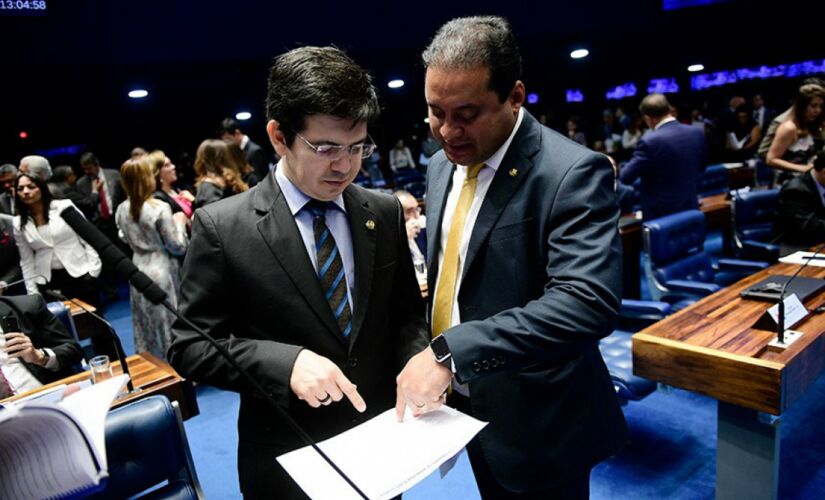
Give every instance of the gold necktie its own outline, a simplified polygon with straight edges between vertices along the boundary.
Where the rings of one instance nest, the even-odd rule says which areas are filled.
[[[432,337],[436,337],[451,326],[453,306],[457,287],[457,279],[461,268],[460,251],[462,236],[467,216],[475,194],[478,175],[484,163],[468,166],[466,175],[455,210],[453,214],[441,268],[439,272],[440,276],[435,294],[432,327]]]

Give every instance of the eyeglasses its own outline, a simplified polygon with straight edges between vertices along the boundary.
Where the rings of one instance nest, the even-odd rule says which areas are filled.
[[[311,143],[305,138],[296,132],[296,136],[300,138],[308,147],[312,149],[319,158],[328,161],[335,161],[339,159],[343,156],[345,150],[350,158],[354,156],[363,159],[369,158],[376,149],[376,145],[371,142],[366,142],[354,144],[349,146],[330,144],[315,145]]]

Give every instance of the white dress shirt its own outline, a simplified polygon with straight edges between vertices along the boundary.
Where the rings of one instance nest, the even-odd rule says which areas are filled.
[[[0,369],[7,380],[12,390],[15,395],[41,387],[43,384],[31,374],[24,364],[20,362],[20,358],[9,358],[4,350],[6,342],[3,330],[0,327]],[[49,358],[44,368],[56,371],[59,367],[55,354],[51,349],[45,348]]]
[[[520,108],[516,123],[508,138],[492,156],[484,162],[484,166],[479,173],[473,200],[466,218],[459,249],[459,270],[456,278],[458,283],[453,300],[453,306],[450,327],[461,323],[457,298],[459,293],[465,259],[472,232],[486,194],[499,167],[510,145],[522,122],[524,110]],[[453,216],[467,172],[467,166],[457,165],[452,178],[452,186],[443,211],[440,244],[438,250],[438,256],[439,270],[443,264],[443,254],[446,247]],[[443,274],[439,272],[434,290],[438,290],[438,282]]]

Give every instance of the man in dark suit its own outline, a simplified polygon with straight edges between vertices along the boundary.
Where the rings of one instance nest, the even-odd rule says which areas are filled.
[[[82,195],[86,197],[87,201],[79,205],[92,223],[113,242],[131,255],[129,248],[119,237],[114,215],[117,208],[125,199],[119,171],[112,169],[103,169],[95,153],[87,152],[80,157],[80,163],[85,175],[76,181],[76,190]],[[106,302],[116,300],[117,288],[117,281],[115,271],[104,261],[100,279]],[[90,218],[88,211],[92,211]]]
[[[32,389],[70,375],[73,367],[79,363],[82,358],[82,349],[60,321],[48,311],[44,299],[39,295],[16,296],[0,297],[0,324],[8,326],[7,317],[17,321],[18,328],[14,331],[3,331],[2,353],[0,353],[0,399]]]
[[[825,242],[825,154],[820,154],[814,161],[812,169],[807,173],[794,177],[784,185],[780,192],[776,217],[773,230],[774,234],[774,240],[782,245],[781,254],[785,255]]]
[[[5,164],[0,167],[0,213],[14,215],[14,182],[18,172],[17,167],[12,164]]]
[[[431,345],[411,359],[398,378],[397,412],[411,408],[414,415],[439,408],[448,385],[454,386],[447,403],[489,423],[467,447],[482,498],[587,498],[591,466],[619,450],[627,439],[625,423],[607,370],[598,350],[599,340],[612,332],[620,303],[621,263],[613,169],[607,157],[594,153],[543,126],[522,107],[526,90],[520,79],[521,61],[516,42],[507,22],[498,16],[454,19],[439,30],[423,57],[426,69],[425,90],[432,132],[445,149],[433,156],[428,171],[428,279],[433,300]]]
[[[231,141],[238,145],[243,151],[249,164],[253,167],[256,175],[259,179],[263,179],[269,172],[270,155],[260,146],[249,138],[241,129],[239,124],[235,119],[229,118],[225,118],[221,123],[221,138],[225,141]]]
[[[638,142],[631,158],[620,170],[619,181],[626,185],[632,185],[636,179],[640,178],[640,200],[644,218],[649,220],[673,213],[698,208],[697,185],[699,173],[704,170],[706,151],[705,137],[703,131],[695,127],[679,123],[670,113],[671,107],[664,94],[650,94],[643,99],[639,107],[644,120],[652,131]]]
[[[363,161],[374,149],[367,136],[367,124],[377,116],[379,107],[369,76],[340,50],[334,48],[302,47],[277,57],[271,70],[267,97],[268,135],[281,160],[275,172],[251,190],[199,209],[195,214],[191,242],[184,262],[180,304],[181,313],[216,337],[314,439],[322,441],[393,407],[396,376],[405,362],[427,344],[424,308],[411,263],[402,208],[393,197],[351,185]],[[185,376],[241,393],[238,463],[241,489],[245,498],[305,498],[302,492],[275,460],[278,455],[305,445],[213,348],[185,325],[177,323],[169,353],[170,362]]]

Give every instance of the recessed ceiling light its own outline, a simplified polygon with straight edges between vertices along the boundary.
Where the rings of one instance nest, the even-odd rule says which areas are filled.
[[[143,98],[148,96],[148,91],[144,89],[135,89],[130,91],[129,91],[128,95],[130,98],[137,99]]]
[[[243,111],[236,114],[235,117],[238,120],[242,121],[249,120],[252,116],[250,112]]]
[[[589,50],[587,49],[582,48],[574,50],[570,53],[570,57],[574,59],[581,59],[587,57],[589,54]]]
[[[704,66],[701,64],[693,64],[689,66],[688,66],[687,70],[690,72],[696,72],[704,70]]]
[[[392,89],[395,89],[403,87],[405,83],[402,79],[395,79],[388,82],[388,87]]]

